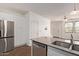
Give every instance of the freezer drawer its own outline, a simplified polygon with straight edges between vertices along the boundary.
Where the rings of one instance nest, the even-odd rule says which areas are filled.
[[[10,50],[14,49],[14,38],[6,38],[7,44],[6,51],[10,51]]]
[[[0,39],[0,52],[6,52],[11,50],[14,49],[14,38],[2,38],[4,39]]]
[[[0,39],[0,52],[4,52],[5,50],[5,41],[2,39]]]

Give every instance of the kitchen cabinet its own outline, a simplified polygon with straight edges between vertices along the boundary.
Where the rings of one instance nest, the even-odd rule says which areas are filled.
[[[63,33],[63,21],[55,21],[51,22],[51,34],[54,36],[60,36],[61,37]]]
[[[51,56],[76,56],[76,55],[62,50],[60,49],[48,46],[48,54],[46,55]]]
[[[47,54],[47,45],[34,41],[31,43],[33,43],[32,46],[33,44],[32,48],[34,49],[32,49],[33,51],[32,55],[35,56],[46,56]]]

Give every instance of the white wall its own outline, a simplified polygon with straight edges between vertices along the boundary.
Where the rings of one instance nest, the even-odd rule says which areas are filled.
[[[14,44],[15,42],[15,47],[18,46],[25,44],[28,40],[29,37],[28,36],[29,32],[28,34],[28,23],[29,25],[28,21],[28,17],[27,14],[25,19],[24,15],[18,13],[11,11],[13,12],[0,12],[0,20],[7,20],[14,21],[15,25],[14,26],[14,32],[15,40]],[[26,42],[26,40],[27,40],[27,41]]]
[[[50,20],[39,15],[35,13],[31,12],[29,13],[30,17],[30,38],[31,38],[44,37],[46,37],[44,36],[50,37]],[[43,30],[46,28],[47,28],[47,30]]]
[[[35,13],[31,12],[29,12],[29,31],[30,29],[29,34],[29,39],[31,39],[41,37],[50,37],[50,20],[39,15]],[[33,44],[32,43],[31,40],[28,41],[30,41],[29,45]],[[47,30],[43,30],[46,28],[47,28]]]
[[[46,37],[44,36],[49,37],[50,37],[50,20],[45,18],[40,17],[39,22],[39,37]],[[44,29],[47,28],[47,30]]]
[[[30,41],[29,36],[30,29],[29,20],[30,22],[29,17],[29,12],[27,12],[24,17],[25,17],[25,21],[22,22],[25,24],[25,33],[24,37],[25,35],[25,40],[27,41],[25,41],[28,46],[30,42],[29,43],[29,39]],[[24,31],[22,32],[24,33]]]

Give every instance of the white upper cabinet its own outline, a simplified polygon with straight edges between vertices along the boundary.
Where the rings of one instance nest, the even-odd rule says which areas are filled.
[[[55,21],[51,22],[51,32],[52,36],[62,36],[62,26],[63,22],[61,21]]]

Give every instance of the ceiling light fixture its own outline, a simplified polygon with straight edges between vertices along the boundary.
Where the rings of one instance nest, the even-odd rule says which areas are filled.
[[[76,3],[74,3],[74,9],[73,7],[74,10],[70,12],[71,13],[67,16],[64,16],[64,18],[67,22],[68,19],[76,18],[79,18],[79,12],[76,7]]]
[[[71,15],[75,15],[79,14],[79,12],[76,7],[76,4],[74,2],[74,10],[69,14]]]

